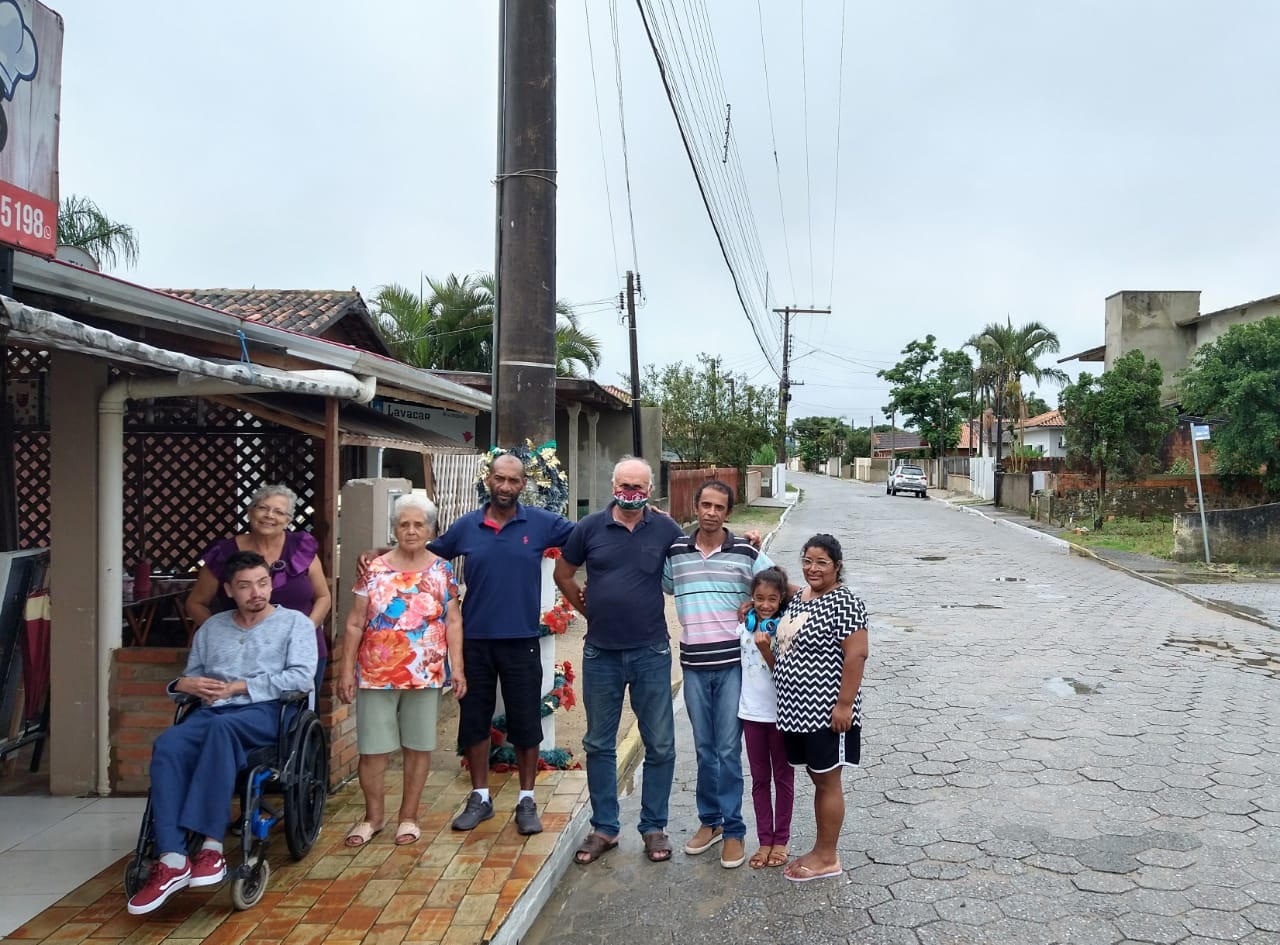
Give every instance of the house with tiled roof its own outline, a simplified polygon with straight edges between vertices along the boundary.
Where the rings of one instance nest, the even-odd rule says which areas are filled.
[[[1039,448],[1045,457],[1062,457],[1066,456],[1065,423],[1058,409],[1053,409],[1021,422],[1018,426],[1020,438],[1024,445],[1031,448]]]
[[[376,328],[371,313],[358,290],[250,289],[211,288],[207,289],[163,289],[159,290],[175,297],[269,326],[296,332],[387,356],[391,353]]]

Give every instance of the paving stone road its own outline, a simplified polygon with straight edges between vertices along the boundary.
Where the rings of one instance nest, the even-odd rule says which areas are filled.
[[[847,817],[839,848],[846,874],[837,880],[791,885],[778,870],[722,869],[715,854],[689,858],[678,850],[695,827],[693,759],[686,717],[678,713],[679,759],[670,830],[678,848],[671,864],[647,863],[635,831],[637,795],[623,801],[623,845],[589,868],[570,866],[523,945],[694,943],[978,945],[1280,943],[1280,679],[1262,663],[1277,649],[1277,631],[1210,610],[1178,594],[935,501],[888,497],[875,486],[797,475],[805,496],[776,535],[769,554],[797,574],[801,543],[817,530],[835,533],[844,545],[850,581],[871,609],[871,659],[866,673],[863,767],[846,775]],[[798,774],[793,851],[813,841],[812,791]]]

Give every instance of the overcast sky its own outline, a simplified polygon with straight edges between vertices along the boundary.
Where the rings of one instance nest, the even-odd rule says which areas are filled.
[[[1280,5],[1266,0],[1172,0],[849,2],[844,9],[844,82],[839,77],[842,6],[835,0],[761,0],[762,20],[751,0],[704,0],[720,73],[701,101],[703,115],[732,106],[731,138],[768,272],[769,305],[831,306],[832,315],[796,319],[791,416],[838,415],[864,425],[889,399],[874,370],[893,364],[905,344],[928,333],[954,348],[993,319],[1040,320],[1059,334],[1065,355],[1103,342],[1103,298],[1120,289],[1202,289],[1202,312],[1280,292],[1280,188],[1277,184]],[[186,287],[358,288],[369,298],[380,284],[492,269],[498,3],[403,0],[180,3],[169,0],[54,0],[65,21],[61,138],[61,192],[88,195],[141,236],[141,263],[119,274],[147,285]],[[617,9],[635,232],[634,256],[628,226],[608,2],[588,0],[596,79],[590,67],[584,3],[558,3],[559,158],[557,295],[574,303],[601,300],[620,291],[623,271],[638,263],[647,300],[640,313],[640,362],[661,365],[709,351],[759,384],[776,384],[776,326],[765,358],[742,311],[695,185],[635,4],[622,0]],[[586,304],[582,321],[605,343],[601,382],[616,383],[627,369],[626,335],[611,309]],[[702,3],[649,2],[694,36]]]

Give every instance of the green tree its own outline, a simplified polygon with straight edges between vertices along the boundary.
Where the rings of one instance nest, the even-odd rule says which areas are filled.
[[[1027,415],[1030,417],[1036,417],[1048,412],[1053,409],[1037,392],[1033,392],[1024,396],[1024,403]]]
[[[1155,456],[1164,438],[1176,422],[1172,408],[1162,406],[1159,398],[1164,374],[1158,361],[1145,359],[1141,351],[1135,349],[1114,362],[1111,369],[1098,378],[1083,372],[1076,382],[1065,387],[1060,400],[1065,427],[1068,466],[1096,471],[1098,478],[1098,494],[1094,529],[1102,529],[1108,472],[1126,478],[1158,466]]]
[[[426,280],[431,292],[425,295],[395,284],[382,286],[372,300],[376,323],[392,351],[405,362],[424,369],[491,372],[494,305],[494,277],[490,274],[458,276],[452,273],[442,281]],[[592,376],[601,362],[599,339],[582,329],[573,306],[562,299],[556,305],[557,320],[556,335],[557,376],[571,377]]]
[[[1060,345],[1057,335],[1038,321],[1030,321],[1016,328],[1008,318],[1005,324],[991,322],[979,333],[971,337],[964,345],[978,352],[979,363],[975,373],[976,384],[990,396],[997,423],[996,460],[999,465],[1002,457],[1004,419],[1009,411],[1015,416],[1025,416],[1021,385],[1023,377],[1031,377],[1038,384],[1048,381],[1064,383],[1069,379],[1064,371],[1052,367],[1042,368],[1037,363],[1042,356],[1059,351]],[[997,476],[996,487],[999,502],[1000,482]]]
[[[62,199],[59,205],[57,224],[57,242],[61,245],[75,246],[87,252],[105,268],[113,268],[121,263],[130,268],[137,264],[139,256],[139,240],[132,226],[112,220],[89,198],[73,194]]]
[[[1273,316],[1253,323],[1236,325],[1215,341],[1196,350],[1189,368],[1181,375],[1181,401],[1184,412],[1204,417],[1222,418],[1223,422],[1214,426],[1213,441],[1218,473],[1229,476],[1261,475],[1263,486],[1271,500],[1280,499],[1280,317]]]
[[[829,458],[840,453],[841,446],[846,440],[848,429],[844,421],[836,417],[806,417],[798,418],[792,422],[789,432],[796,445],[796,451],[806,469],[815,470]]]
[[[958,443],[960,422],[972,409],[973,363],[963,351],[935,350],[935,335],[929,334],[923,341],[913,340],[902,351],[904,358],[892,368],[877,372],[878,376],[892,383],[890,404],[883,408],[886,413],[902,413],[905,427],[915,429],[931,444],[935,456],[941,456]]]
[[[664,447],[689,463],[731,465],[742,473],[762,447],[770,444],[777,420],[775,391],[750,385],[744,376],[724,375],[720,359],[700,353],[695,367],[681,362],[664,367],[660,372],[653,364],[647,367],[641,386],[643,401],[662,407]]]

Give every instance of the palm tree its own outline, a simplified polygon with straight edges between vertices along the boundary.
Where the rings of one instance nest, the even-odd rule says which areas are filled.
[[[57,242],[61,245],[75,246],[87,252],[105,267],[113,268],[122,261],[126,267],[136,266],[139,255],[139,245],[137,235],[131,226],[111,220],[91,199],[73,194],[62,199],[59,206],[57,225]]]
[[[1053,367],[1041,368],[1037,362],[1043,355],[1058,352],[1060,347],[1057,335],[1038,321],[1030,321],[1016,328],[1008,318],[1004,325],[994,321],[966,342],[966,347],[973,347],[979,355],[978,375],[981,382],[991,390],[997,423],[996,462],[999,467],[1002,458],[1003,416],[1007,405],[1015,405],[1021,402],[1021,382],[1023,377],[1031,377],[1039,384],[1047,380],[1061,384],[1070,379],[1064,371]],[[1000,489],[998,476],[996,482],[996,500],[998,504]]]
[[[492,344],[495,280],[491,274],[457,276],[451,273],[444,281],[426,280],[431,292],[425,296],[398,285],[383,286],[373,299],[375,320],[392,351],[403,361],[425,369],[491,372],[493,359]],[[599,339],[580,328],[577,314],[570,304],[563,300],[557,301],[556,353],[557,375],[567,377],[592,376],[601,362]]]

